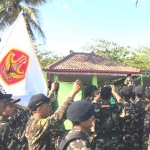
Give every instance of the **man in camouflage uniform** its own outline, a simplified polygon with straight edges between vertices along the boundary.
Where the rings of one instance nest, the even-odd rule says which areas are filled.
[[[26,126],[26,124],[29,119],[31,115],[31,113],[29,109],[24,107],[17,104],[15,104],[16,112],[15,114],[11,119],[9,123],[10,128],[14,131],[15,136],[19,139],[21,143],[21,148],[20,146],[19,150],[27,150],[28,146],[27,144],[27,140],[24,135],[24,131]]]
[[[144,121],[145,112],[144,108],[145,104],[145,100],[142,99],[142,97],[143,87],[140,85],[135,88],[135,100],[134,100],[131,102],[130,100],[133,94],[131,88],[124,86],[122,88],[122,92],[124,108],[122,113],[120,116],[120,120],[119,125],[121,133],[122,139],[122,150],[126,149],[131,150],[142,150],[142,137]]]
[[[9,98],[13,95],[7,96],[7,95],[2,93],[1,91],[0,94],[0,116],[1,116],[4,109],[4,105],[3,100],[5,98]],[[0,138],[0,149],[3,150],[4,148],[2,138]],[[1,127],[0,125],[0,130],[1,128]],[[1,125],[1,121],[0,124]],[[0,135],[1,137],[1,133]]]
[[[92,102],[94,98],[94,94],[95,88],[92,84],[90,84],[86,86],[84,90],[84,100],[91,102]]]
[[[135,84],[131,74],[128,74],[126,80],[125,79],[124,84],[131,88],[132,89],[136,88],[135,87]]]
[[[121,92],[122,90],[122,95],[124,108],[120,116],[119,124],[119,128],[121,135],[120,150],[128,149],[129,150],[133,150],[134,146],[133,141],[133,133],[134,135],[133,126],[133,120],[135,119],[135,115],[134,111],[135,109],[133,104],[130,100],[133,93],[132,94],[132,89],[127,86],[123,86]]]
[[[135,119],[133,121],[133,127],[134,135],[133,133],[134,141],[134,148],[135,150],[140,149],[138,150],[143,150],[142,145],[143,136],[144,128],[144,120],[146,113],[146,109],[145,109],[148,103],[148,101],[146,101],[143,97],[143,93],[144,89],[142,85],[140,85],[136,87],[135,90],[135,101],[133,101],[134,106],[135,110],[134,109]]]
[[[27,138],[28,142],[28,149],[31,150],[53,150],[55,149],[52,144],[51,141],[51,135],[52,135],[55,128],[58,128],[58,124],[61,124],[65,119],[65,113],[69,104],[72,102],[75,96],[82,88],[82,84],[80,80],[76,80],[73,85],[73,88],[70,94],[61,106],[61,107],[56,110],[53,115],[49,116],[50,109],[50,105],[49,105],[51,101],[48,97],[43,94],[41,94],[33,95],[29,102],[28,106],[31,110],[33,114],[27,123],[25,133],[25,137]]]
[[[17,150],[18,146],[20,145],[20,141],[13,135],[10,128],[9,129],[9,125],[8,122],[4,121],[5,120],[0,119],[0,138],[1,136],[0,141],[0,150],[12,150],[12,145],[14,145],[13,149],[16,150]],[[11,98],[12,94],[3,94],[1,91],[0,94],[0,114],[1,116],[4,110],[4,106],[5,106],[3,102],[4,99],[8,99]],[[1,117],[2,119],[2,116]]]
[[[30,110],[26,108],[17,104],[16,103],[15,101],[9,102],[9,104],[7,104],[8,102],[6,98],[4,101],[5,105],[5,108],[3,114],[3,120],[7,121],[8,124],[11,131],[16,138],[21,142],[21,146],[17,148],[19,149],[17,150],[27,150],[27,141],[25,137],[23,135],[26,125],[26,124],[28,120],[31,115]],[[11,107],[13,111],[10,111],[10,108],[9,111],[11,112],[6,111],[8,106],[11,105]],[[13,114],[11,116],[10,112],[11,113]],[[13,150],[13,146],[12,144],[12,148]],[[9,117],[8,119],[6,118]],[[8,112],[9,114],[7,114]]]
[[[95,127],[95,131],[97,136],[95,139],[96,142],[94,142],[95,144],[95,150],[116,150],[118,146],[119,140],[118,124],[119,116],[122,111],[123,107],[121,100],[121,98],[117,92],[114,86],[109,86],[111,87],[106,86],[101,89],[100,95],[99,97],[101,98],[99,102],[98,98],[96,101],[94,100],[93,104],[95,108],[95,116],[96,120]],[[117,102],[112,104],[110,102],[112,95],[116,98]]]
[[[92,150],[92,146],[91,145],[88,137],[86,133],[93,125],[95,122],[94,113],[94,109],[93,105],[90,102],[82,100],[81,101],[77,101],[71,104],[68,109],[67,112],[67,119],[71,121],[73,123],[73,127],[63,138],[60,143],[59,148],[61,150]],[[76,138],[72,138],[75,136],[76,136]],[[65,143],[67,144],[64,144]]]
[[[146,115],[145,113],[144,124],[143,134],[142,141],[142,150],[147,150],[147,149],[149,150],[150,148],[150,147],[148,148],[148,144],[149,146],[150,144],[149,140],[150,141],[149,137],[150,131],[150,89],[146,89],[144,92],[144,96],[143,96],[147,103],[147,105],[145,107]]]

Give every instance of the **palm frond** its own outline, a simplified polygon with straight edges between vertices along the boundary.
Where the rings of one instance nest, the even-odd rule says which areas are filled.
[[[30,36],[34,42],[36,40],[34,32],[35,31],[42,37],[44,44],[46,39],[44,32],[42,30],[40,20],[41,19],[39,15],[39,10],[35,8],[29,6],[23,5],[23,2],[29,3],[29,0],[1,0],[0,3],[0,30],[4,30],[4,29],[12,24],[16,19],[21,11],[22,9],[23,11],[23,12],[27,28],[28,31]],[[31,0],[30,3],[38,4],[39,3],[43,3],[46,1],[44,0]],[[34,31],[32,30],[34,29]]]
[[[46,3],[46,0],[21,0],[26,4],[32,6],[40,6],[45,3]]]
[[[0,7],[2,7],[6,4],[6,0],[0,0]]]
[[[30,17],[30,19],[37,21],[41,19],[39,14],[39,10],[35,8],[29,6],[23,5],[20,4],[21,10],[23,10],[24,14],[28,14],[28,17]]]
[[[28,7],[24,5],[21,5],[21,7],[24,13],[24,17],[26,18],[26,22],[27,21],[29,26],[31,26],[30,29],[30,30],[33,29],[38,33],[39,37],[42,37],[42,39],[44,42],[45,43],[46,38],[44,33],[41,28],[40,18],[38,9],[36,9],[32,7]],[[31,36],[34,40],[36,39],[35,36],[31,35]]]
[[[8,27],[14,22],[18,15],[17,11],[13,13],[13,14],[7,11],[6,10],[5,8],[1,8],[0,11],[0,30],[3,30]]]
[[[29,22],[25,15],[23,14],[25,21],[26,25],[29,35],[34,42],[36,39],[32,30]]]

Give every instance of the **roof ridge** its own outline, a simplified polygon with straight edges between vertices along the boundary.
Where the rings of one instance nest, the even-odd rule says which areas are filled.
[[[117,60],[113,60],[96,54],[93,52],[88,53],[86,52],[72,52],[72,53],[55,62],[49,66],[44,69],[47,70],[67,70],[95,70],[100,70],[107,71],[107,70],[112,72],[115,71],[121,71],[119,72],[125,71],[125,72],[129,70],[131,72],[139,72],[140,70],[140,69],[129,65],[124,63],[125,62],[118,62]]]
[[[91,53],[78,52],[74,52],[73,50],[73,52],[59,60],[51,64],[50,66],[44,68],[46,69],[50,69],[50,67],[55,67],[57,64],[62,62],[68,58],[72,56],[70,55],[74,56],[72,55],[79,54],[92,54],[90,53],[94,54],[96,54],[91,52]]]

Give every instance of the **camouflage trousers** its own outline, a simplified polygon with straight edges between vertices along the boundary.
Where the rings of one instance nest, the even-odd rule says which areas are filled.
[[[105,136],[103,137],[99,137],[96,141],[95,150],[117,150],[117,149],[119,138],[118,136]]]

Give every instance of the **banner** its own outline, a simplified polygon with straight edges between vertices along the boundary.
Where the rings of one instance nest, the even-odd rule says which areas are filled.
[[[21,12],[17,19],[12,26],[11,29],[10,33],[8,35],[3,47],[0,50],[0,83],[6,92],[9,93],[13,94],[13,98],[21,98],[20,104],[24,105],[25,107],[28,103],[28,102],[32,95],[40,93],[44,93],[45,95],[47,92],[47,87],[46,82],[39,63],[35,53],[34,50],[32,43],[28,34],[24,18],[23,17],[22,13]]]

